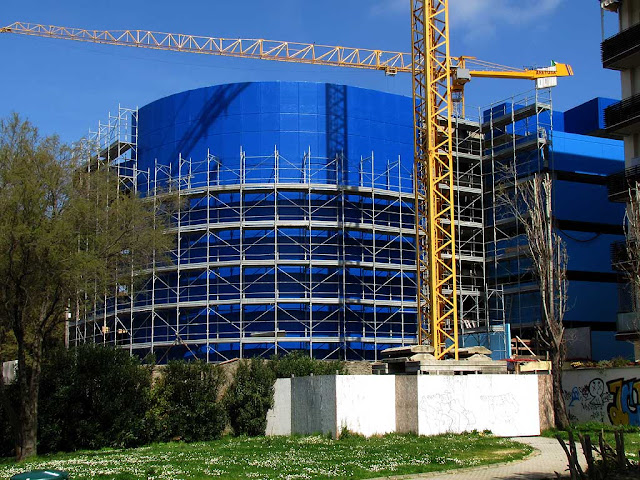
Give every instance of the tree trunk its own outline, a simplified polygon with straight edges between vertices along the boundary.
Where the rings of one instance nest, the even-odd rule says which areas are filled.
[[[27,393],[28,397],[22,399],[20,411],[20,421],[18,435],[17,434],[16,457],[17,461],[21,461],[37,454],[37,397]]]
[[[16,437],[16,460],[21,461],[37,454],[38,408],[38,400],[41,368],[42,350],[42,342],[36,339],[31,350],[31,365],[27,364],[24,345],[18,345],[18,375],[20,402],[19,413],[18,417],[19,425]]]
[[[563,394],[562,379],[562,364],[563,366],[562,352],[556,350],[550,351],[550,357],[552,365],[552,371],[551,371],[553,387],[553,405],[555,421],[555,425],[557,429],[565,430],[569,428],[570,424],[569,418],[566,405]]]

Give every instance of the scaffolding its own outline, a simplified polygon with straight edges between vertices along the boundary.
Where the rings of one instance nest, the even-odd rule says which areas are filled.
[[[108,112],[107,121],[99,121],[96,130],[90,130],[88,136],[80,143],[79,147],[85,167],[90,171],[106,166],[116,170],[118,181],[117,192],[137,192],[138,175],[137,160],[137,131],[138,109],[119,106],[115,113]],[[112,302],[111,298],[125,297],[132,290],[132,285],[118,285],[111,295],[107,294],[99,298],[96,292],[92,299],[85,295],[82,303],[78,297],[74,310],[73,321],[67,323],[67,339],[77,344],[85,341],[90,338],[99,343],[105,343],[107,334],[112,328],[108,325],[113,323],[113,331],[123,334],[126,330],[127,321],[118,310],[119,302]],[[113,304],[115,308],[108,316],[104,304]],[[134,272],[131,272],[132,284]],[[109,315],[113,321],[108,322]]]
[[[459,297],[458,306],[460,329],[460,342],[462,347],[483,345],[494,351],[495,358],[508,358],[509,331],[505,321],[502,286],[490,285],[487,278],[487,257],[486,253],[487,235],[486,228],[487,222],[486,193],[486,159],[484,149],[485,135],[480,121],[459,117],[454,117],[454,190],[456,206],[456,247]]]
[[[263,356],[305,349],[312,357],[377,360],[382,348],[415,344],[417,332],[413,158],[376,158],[375,153],[355,159],[346,157],[339,145],[335,157],[316,157],[310,147],[296,159],[283,156],[276,145],[271,152],[248,152],[239,146],[237,156],[221,158],[211,150],[201,159],[185,158],[178,154],[175,162],[138,166],[137,110],[120,108],[90,136],[90,165],[104,163],[117,168],[122,188],[136,192],[162,209],[162,198],[169,193],[178,197],[178,209],[170,213],[170,232],[176,239],[168,258],[159,254],[143,271],[131,272],[130,284],[117,286],[112,295],[87,300],[86,315],[70,323],[69,334],[72,343],[91,342],[113,344],[141,356],[152,352],[161,360],[174,357],[201,358],[214,362],[237,357]],[[487,278],[488,216],[494,213],[487,205],[487,164],[487,142],[494,129],[481,122],[454,117],[454,194],[456,202],[456,254],[461,345],[488,345],[492,334],[507,336],[502,288]]]
[[[552,103],[550,89],[539,89],[534,92],[514,97],[493,104],[483,111],[482,133],[483,139],[483,162],[485,166],[486,243],[488,291],[499,291],[499,295],[494,295],[490,308],[491,312],[503,312],[513,334],[521,337],[540,321],[540,305],[539,288],[533,276],[524,229],[517,221],[509,204],[515,198],[518,185],[529,180],[534,174],[543,171],[553,170],[551,137],[553,129]],[[490,317],[490,322],[497,320]]]
[[[458,310],[460,326],[460,332],[462,336],[472,331],[483,328],[486,323],[486,310],[483,299],[485,288],[484,221],[482,173],[483,172],[480,127],[479,123],[459,118],[454,118],[454,194],[456,210],[456,246],[458,281]]]
[[[237,158],[223,160],[209,152],[203,160],[179,158],[177,164],[163,165],[122,177],[123,183],[134,177],[136,191],[154,201],[167,193],[178,194],[180,207],[172,214],[170,232],[175,235],[176,245],[168,261],[155,261],[141,274],[147,278],[134,290],[134,284],[119,287],[112,298],[95,299],[92,314],[75,323],[71,341],[109,343],[130,349],[132,353],[192,356],[218,361],[238,356],[275,354],[302,348],[321,358],[377,358],[379,349],[415,342],[416,328],[414,220],[411,170],[400,159],[376,161],[373,155],[360,158],[355,169],[341,154],[333,158],[315,157],[310,149],[294,161],[282,156],[276,147],[268,156],[254,156],[240,148]],[[98,139],[108,138],[114,144],[123,143],[111,135],[119,127],[113,123],[109,129],[99,131]],[[135,163],[109,157],[110,164],[137,167]],[[115,147],[100,151],[118,151]]]

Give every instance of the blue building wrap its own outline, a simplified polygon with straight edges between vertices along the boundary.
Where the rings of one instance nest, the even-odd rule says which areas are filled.
[[[310,148],[313,156],[334,158],[339,153],[356,164],[345,166],[346,182],[358,183],[358,164],[360,157],[369,158],[373,150],[381,159],[375,173],[383,173],[386,169],[385,159],[396,161],[400,155],[412,172],[413,136],[411,100],[406,97],[341,85],[291,82],[266,82],[220,85],[183,92],[157,100],[139,110],[139,168],[152,167],[155,160],[162,165],[176,164],[179,154],[186,158],[205,158],[208,150],[215,150],[215,155],[225,159],[238,158],[240,147],[252,155],[267,155],[277,145],[281,155],[287,158],[301,158]]]
[[[183,92],[154,101],[137,111],[136,135],[137,192],[158,202],[170,191],[180,197],[179,209],[171,214],[170,232],[177,238],[169,259],[149,265],[150,276],[130,291],[124,288],[92,314],[101,326],[92,340],[126,346],[141,356],[153,350],[159,359],[200,357],[209,361],[303,350],[318,358],[377,359],[382,349],[416,342],[416,266],[413,179],[413,119],[411,98],[342,85],[288,82],[222,84]],[[617,307],[617,283],[608,258],[611,242],[621,239],[622,208],[606,199],[605,177],[622,166],[621,142],[585,135],[598,130],[598,107],[608,101],[600,98],[565,113],[540,111],[535,120],[523,117],[490,131],[498,139],[511,134],[514,142],[495,144],[494,158],[508,157],[510,148],[516,148],[529,172],[542,168],[539,151],[528,147],[550,139],[553,127],[552,155],[544,153],[556,175],[554,193],[555,216],[569,250],[570,304],[568,326],[590,326],[601,342],[594,350],[599,357],[618,354],[612,339]],[[511,332],[539,320],[539,296],[531,279],[503,307],[507,326],[492,330],[495,319],[487,287],[491,276],[506,292],[513,278],[525,278],[529,269],[528,259],[508,255],[498,263],[491,261],[497,249],[518,250],[520,239],[508,239],[498,246],[482,239],[494,226],[481,203],[488,190],[486,161],[487,123],[508,114],[513,105],[504,103],[484,112],[483,123],[457,120],[456,157],[457,201],[465,202],[457,229],[462,345],[482,344],[494,350],[494,358],[508,357]]]
[[[238,356],[279,353],[295,349],[310,350],[315,357],[375,358],[382,348],[414,342],[416,332],[414,227],[412,182],[413,158],[411,99],[342,85],[280,82],[231,84],[202,88],[162,98],[138,110],[138,191],[151,196],[171,189],[187,200],[171,221],[179,242],[172,254],[172,266],[155,266],[156,273],[136,294],[136,313],[131,332],[134,349],[171,349],[171,356],[196,356],[216,361]]]
[[[515,161],[517,175],[521,178],[543,170],[551,172],[553,183],[553,215],[556,228],[567,247],[568,307],[564,320],[566,328],[588,328],[592,338],[573,338],[568,330],[569,354],[584,355],[584,348],[572,348],[572,342],[589,342],[591,346],[590,360],[632,355],[631,345],[615,341],[620,276],[612,269],[610,254],[612,243],[624,240],[622,226],[625,206],[608,200],[607,176],[620,170],[624,164],[623,144],[619,141],[603,137],[603,109],[614,101],[598,97],[566,112],[552,112],[544,102],[537,104],[500,104],[484,112],[483,119],[489,126],[485,140],[491,158],[508,165]],[[493,246],[489,243],[489,257],[502,259],[489,264],[489,275],[508,292],[505,302],[506,317],[514,333],[521,336],[532,335],[531,327],[540,321],[540,298],[522,229],[506,220],[509,215],[503,210],[496,216],[498,242]],[[500,119],[505,117],[512,117],[507,122]],[[493,185],[486,185],[489,192]],[[492,148],[492,142],[499,146]],[[491,217],[488,222],[491,231]]]

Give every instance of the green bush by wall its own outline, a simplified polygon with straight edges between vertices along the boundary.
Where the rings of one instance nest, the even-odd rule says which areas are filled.
[[[152,404],[146,418],[150,429],[151,438],[158,441],[180,440],[189,441],[212,440],[221,436],[226,424],[226,415],[223,407],[218,398],[224,381],[224,377],[219,367],[200,361],[189,363],[182,361],[172,361],[167,364],[152,390]]]
[[[39,452],[68,451],[87,448],[94,449],[105,447],[126,447],[139,445],[147,442],[145,415],[149,407],[150,397],[151,371],[150,367],[143,367],[138,359],[122,349],[87,344],[68,350],[61,348],[49,353],[43,367],[39,398]]]
[[[268,410],[273,406],[274,394],[275,374],[263,359],[254,358],[250,360],[241,360],[231,384],[227,390],[224,400],[230,423],[235,435],[244,435],[253,436],[264,435],[267,423],[266,418]]]
[[[132,447],[156,441],[201,441],[219,438],[229,424],[235,435],[264,435],[266,428],[266,414],[273,404],[275,379],[294,376],[323,375],[345,373],[344,362],[315,360],[298,351],[266,361],[261,359],[241,360],[223,396],[226,379],[221,367],[202,362],[173,361],[162,367],[157,367],[160,373],[152,383],[153,365],[145,365],[126,350],[98,345],[87,344],[69,349],[59,348],[48,349],[43,367],[39,399],[39,453],[110,447]],[[13,431],[5,411],[0,407],[0,456],[12,456],[14,447]],[[5,398],[17,400],[16,384],[5,385]]]

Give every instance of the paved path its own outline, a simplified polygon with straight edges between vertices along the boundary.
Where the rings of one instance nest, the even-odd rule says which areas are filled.
[[[568,476],[566,455],[556,439],[541,437],[524,437],[512,439],[520,442],[528,444],[538,450],[524,460],[504,464],[459,470],[414,475],[385,477],[386,479],[407,480],[420,479],[443,480],[487,480],[491,479],[514,480],[532,480],[553,479],[557,478],[555,472]],[[581,448],[577,445],[581,463],[584,469],[585,461],[581,454]]]

